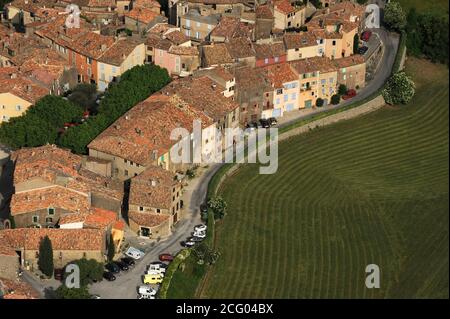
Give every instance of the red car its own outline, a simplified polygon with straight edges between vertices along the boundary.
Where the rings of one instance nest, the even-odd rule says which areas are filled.
[[[346,94],[343,96],[342,97],[343,100],[346,100],[352,98],[357,95],[356,91],[353,89],[349,89],[351,90],[348,90]]]
[[[159,255],[159,260],[163,262],[166,261],[166,262],[170,262],[174,259],[174,255],[173,257],[172,255],[167,253],[164,253]]]
[[[364,31],[361,35],[361,39],[366,42],[369,40],[372,34],[372,32],[370,31]]]

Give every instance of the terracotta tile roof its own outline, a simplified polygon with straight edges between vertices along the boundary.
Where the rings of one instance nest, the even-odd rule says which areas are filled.
[[[298,80],[299,78],[298,74],[294,71],[288,63],[282,63],[280,64],[272,65],[264,67],[263,70],[272,84],[274,88],[281,88],[286,83]]]
[[[207,45],[202,47],[204,59],[206,66],[219,65],[233,63],[234,61],[228,50],[226,45],[223,43],[218,43],[220,44],[215,44]]]
[[[88,0],[86,4],[87,7],[115,7],[116,3],[116,1],[114,0]]]
[[[152,33],[163,34],[169,30],[173,28],[177,29],[179,28],[175,26],[167,23],[158,23],[156,24],[148,30],[148,33]]]
[[[10,7],[9,6],[17,8],[27,12],[31,12],[34,13],[44,6],[49,7],[53,6],[56,2],[56,0],[15,0],[10,3],[6,5],[6,7]]]
[[[106,51],[100,56],[99,61],[112,65],[121,66],[125,60],[142,42],[134,39],[128,38],[119,39],[106,49]]]
[[[339,68],[344,68],[356,65],[364,64],[365,62],[364,56],[357,54],[355,55],[354,55],[347,57],[336,59],[333,60],[334,65]]]
[[[105,246],[104,241],[104,231],[96,229],[61,229],[39,228],[20,228],[14,229],[0,230],[0,246],[8,246],[14,249],[38,250],[41,239],[48,236],[52,243],[52,247],[54,251],[63,250],[96,251],[103,251]]]
[[[161,6],[159,2],[155,0],[134,0],[133,3],[133,7],[137,7],[154,8],[161,8]]]
[[[14,78],[4,79],[0,80],[0,93],[10,93],[27,101],[33,104],[38,100],[46,95],[50,93],[49,89],[43,86],[39,85],[28,79],[22,76],[18,76]]]
[[[137,176],[131,179],[130,190],[129,204],[133,205],[157,208],[170,210],[172,202],[173,191],[173,187],[179,184],[174,174],[158,166],[150,165],[146,170]]]
[[[326,57],[314,57],[290,62],[290,64],[299,74],[315,72],[319,72],[326,73],[336,71],[336,67],[332,60]]]
[[[174,31],[168,32],[164,34],[164,37],[173,43],[173,44],[178,45],[185,43],[191,40],[190,39],[189,37],[188,37],[183,33],[180,31],[176,30]]]
[[[317,45],[316,38],[316,36],[310,32],[302,32],[298,33],[286,33],[283,38],[286,48],[287,49],[291,49],[307,47],[313,46]]]
[[[288,0],[275,0],[274,3],[274,7],[276,10],[281,12],[286,15],[297,11],[304,7],[303,5],[298,7],[292,5],[290,1]]]
[[[3,299],[38,299],[39,295],[37,291],[29,284],[25,282],[17,280],[11,280],[2,278],[0,281],[0,291],[3,295]]]
[[[139,8],[135,8],[130,11],[125,13],[124,16],[137,21],[147,24],[151,23],[156,17],[160,16],[159,14],[148,8],[144,7],[137,7]]]
[[[12,216],[32,212],[49,208],[49,207],[58,208],[73,212],[87,212],[90,207],[90,200],[88,194],[81,194],[73,190],[59,186],[55,186],[47,188],[34,190],[13,194],[12,197],[10,207]]]
[[[266,4],[267,5],[261,5],[256,8],[256,17],[260,19],[272,19],[274,18],[272,10],[270,6]]]
[[[233,73],[236,79],[236,86],[239,92],[241,90],[243,91],[253,89],[257,89],[261,92],[273,91],[272,86],[267,76],[264,71],[260,68],[252,68],[248,66],[234,68]]]
[[[53,206],[63,208],[75,212],[86,212],[90,207],[90,201],[88,197],[89,193],[99,194],[112,200],[121,201],[123,193],[122,186],[119,182],[87,170],[82,165],[83,157],[73,154],[68,150],[62,149],[52,145],[45,145],[45,146],[33,148],[24,148],[12,153],[11,158],[15,164],[14,177],[14,185],[27,181],[40,180],[45,181],[50,188],[40,189],[29,188],[29,191],[14,194],[11,203],[11,212],[14,214],[25,213]]]
[[[171,215],[165,214],[161,214],[146,212],[137,212],[131,211],[128,215],[129,219],[133,220],[134,222],[140,226],[149,227],[154,227],[159,225],[169,220],[170,216]]]
[[[283,43],[275,43],[271,44],[254,44],[254,48],[256,53],[256,58],[259,59],[278,57],[280,57],[286,55],[286,53],[285,48]]]
[[[231,38],[228,43],[226,43],[227,48],[232,58],[236,59],[241,58],[246,58],[251,57],[256,55],[256,54],[251,41],[247,38]]]
[[[194,73],[194,77],[201,77],[206,76],[210,78],[214,81],[223,83],[224,86],[225,82],[232,81],[234,80],[234,75],[227,69],[221,66],[217,66],[219,67],[210,68],[199,70],[198,70]]]
[[[87,33],[68,44],[67,48],[68,47],[72,50],[77,52],[85,56],[87,56],[97,60],[104,54],[107,52],[108,48],[112,47],[115,41],[114,36],[106,36],[98,34],[94,32],[87,32]]]
[[[105,229],[116,224],[118,222],[118,218],[117,213],[110,211],[98,208],[93,208],[87,213],[83,213],[67,214],[61,217],[59,221],[59,225],[69,224],[74,223],[83,223],[83,228]]]
[[[221,119],[226,115],[235,110],[239,105],[231,99],[224,97],[219,89],[215,87],[216,83],[208,77],[204,76],[199,78],[192,78],[192,77],[181,79],[174,81],[161,90],[164,94],[175,95],[179,97],[182,100],[207,116],[214,119],[216,121]]]
[[[176,55],[191,56],[199,56],[199,52],[197,48],[195,47],[177,46],[171,46],[169,50],[169,53]]]
[[[212,37],[222,37],[225,39],[229,39],[239,37],[251,37],[253,32],[253,25],[241,22],[239,18],[229,17],[223,16],[220,21],[218,25],[214,28],[210,35]]]
[[[175,142],[169,138],[172,130],[178,127],[184,128],[192,132],[193,121],[199,119],[205,127],[212,124],[212,120],[205,115],[188,104],[175,97],[171,97],[157,93],[136,105],[121,117],[103,132],[88,145],[89,148],[117,156],[132,161],[141,165],[146,165],[155,161],[154,153],[155,151],[158,157],[168,152]]]

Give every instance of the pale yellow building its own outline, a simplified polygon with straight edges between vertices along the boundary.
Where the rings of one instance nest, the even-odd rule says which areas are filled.
[[[98,84],[98,89],[101,91],[105,91],[110,83],[117,81],[123,73],[135,66],[144,64],[146,57],[146,47],[144,43],[127,38],[128,39],[120,39],[109,48],[99,59],[97,64]]]
[[[21,116],[27,109],[43,96],[49,94],[49,90],[42,86],[36,84],[25,78],[12,74],[9,79],[0,79],[0,123],[9,121],[13,117]]]
[[[284,30],[290,28],[298,28],[302,26],[305,22],[306,16],[306,6],[302,5],[297,5],[293,4],[288,0],[279,0],[274,2],[274,27],[277,29]]]

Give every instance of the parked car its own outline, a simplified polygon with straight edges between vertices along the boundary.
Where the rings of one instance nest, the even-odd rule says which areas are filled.
[[[207,229],[207,225],[203,224],[199,224],[199,225],[194,226],[194,230],[195,232],[199,232],[206,231]]]
[[[59,280],[59,281],[63,280],[64,270],[65,269],[59,268],[55,268],[54,271],[54,278],[55,280]]]
[[[119,267],[121,271],[128,271],[129,268],[127,264],[121,261],[114,261],[113,263]]]
[[[187,241],[181,241],[180,244],[182,247],[188,248],[191,247],[195,245],[195,242],[193,241],[189,241],[185,240]]]
[[[98,295],[96,294],[92,294],[94,295],[91,295],[91,299],[100,299],[102,298]]]
[[[114,274],[111,272],[107,271],[103,273],[103,278],[109,281],[114,281],[116,278]]]
[[[264,119],[260,119],[259,121],[262,128],[270,128],[270,122],[268,120]]]
[[[140,250],[133,247],[129,247],[127,251],[126,250],[125,255],[136,260],[140,259],[141,258],[146,254]]]
[[[152,262],[148,265],[150,266],[151,265],[158,265],[163,268],[167,268],[169,266],[165,263],[160,261],[154,261],[156,262]]]
[[[361,40],[365,41],[365,42],[369,41],[370,37],[371,37],[372,33],[371,31],[364,31],[361,35]]]
[[[159,255],[159,260],[162,261],[170,262],[171,261],[174,259],[174,255],[173,257],[172,255],[167,253],[164,253]]]
[[[146,274],[148,275],[144,275],[143,282],[145,284],[158,284],[162,283],[163,279],[163,276],[160,274]]]
[[[161,266],[162,265],[156,264],[150,264],[147,268],[148,271],[155,271],[159,273],[164,274],[166,270],[166,268]]]
[[[363,46],[359,48],[358,47],[358,52],[360,55],[364,55],[368,50],[368,47],[367,46]]]
[[[268,120],[270,124],[270,125],[274,126],[272,125],[277,125],[278,123],[276,118],[274,117],[269,118]]]
[[[200,212],[203,213],[207,213],[208,211],[208,205],[206,203],[202,203],[200,206]]]
[[[206,237],[206,232],[204,231],[196,231],[192,233],[192,235],[193,237],[204,238]]]
[[[143,294],[138,294],[138,299],[156,299],[155,295]]]
[[[195,242],[195,243],[200,242],[204,240],[204,238],[196,237],[190,237],[186,239],[186,241],[190,241]]]
[[[111,262],[107,264],[106,263],[105,268],[112,273],[119,273],[120,271],[120,267],[116,264],[112,262]]]
[[[157,290],[147,285],[142,285],[138,287],[138,293],[142,295],[142,294],[153,295],[153,296],[156,295]]]
[[[132,258],[128,257],[125,257],[121,258],[121,261],[125,263],[125,265],[126,263],[128,267],[131,267],[135,265],[135,261]]]
[[[357,92],[353,89],[349,89],[351,90],[348,90],[346,94],[342,96],[342,99],[345,100],[352,98],[357,95]]]

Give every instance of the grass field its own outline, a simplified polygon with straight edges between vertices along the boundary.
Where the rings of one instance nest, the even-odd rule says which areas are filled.
[[[398,0],[407,13],[412,7],[416,8],[417,12],[429,11],[430,12],[441,15],[449,15],[449,4],[448,0]]]
[[[216,244],[222,256],[211,270],[199,297],[208,298],[425,298],[433,297],[448,298],[449,275],[448,200],[449,183],[448,94],[449,88],[447,68],[411,58],[407,65],[408,72],[414,75],[418,86],[416,96],[410,105],[402,107],[388,107],[364,117],[322,128],[279,144],[279,171],[274,175],[258,175],[258,165],[247,165],[224,184],[219,193],[228,201],[229,211],[225,219],[216,226]],[[365,266],[374,263],[381,268],[381,289],[367,289],[365,285]]]

